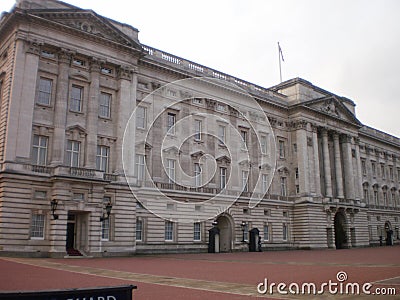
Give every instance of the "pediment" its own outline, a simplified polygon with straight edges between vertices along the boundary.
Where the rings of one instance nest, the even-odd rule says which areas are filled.
[[[204,152],[200,150],[201,151],[197,151],[191,154],[190,154],[192,158],[197,159],[201,157],[205,154]]]
[[[224,155],[219,157],[215,160],[219,163],[221,163],[230,164],[231,160],[228,156]]]
[[[341,119],[348,122],[358,124],[356,125],[361,125],[361,123],[349,109],[343,104],[341,102],[337,97],[331,96],[330,97],[326,97],[313,100],[303,103],[305,106],[317,111],[335,118]]]
[[[146,151],[150,151],[152,149],[152,145],[144,141],[142,141],[135,144],[137,150],[138,149],[144,149]]]
[[[170,154],[173,154],[177,155],[181,153],[181,152],[176,146],[173,146],[163,149],[163,152]]]
[[[241,167],[250,167],[251,165],[251,164],[250,160],[246,159],[241,161],[238,163]]]
[[[42,9],[38,10],[30,11],[31,14],[45,19],[49,21],[81,31],[81,32],[112,41],[123,45],[136,48],[141,49],[139,42],[131,38],[122,32],[107,19],[97,14],[93,10],[70,9]]]

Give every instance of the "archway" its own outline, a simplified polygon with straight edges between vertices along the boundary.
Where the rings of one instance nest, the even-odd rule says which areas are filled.
[[[342,249],[347,248],[347,243],[348,239],[347,234],[347,226],[346,217],[343,211],[338,211],[335,215],[334,219],[335,239],[335,243],[336,249]]]
[[[393,232],[391,223],[388,221],[386,221],[385,224],[385,237],[386,245],[390,246],[393,245]]]
[[[232,228],[232,222],[228,215],[221,215],[216,220],[218,225],[217,226],[220,231],[219,244],[219,248],[220,252],[230,252],[232,249],[232,235],[233,237]]]

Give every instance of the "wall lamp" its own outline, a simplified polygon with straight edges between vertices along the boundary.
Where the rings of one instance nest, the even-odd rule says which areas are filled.
[[[112,207],[111,201],[108,201],[105,205],[104,209],[103,214],[100,218],[100,220],[101,222],[106,220],[109,219]]]
[[[59,214],[55,214],[56,208],[57,210],[58,201],[55,199],[54,199],[50,201],[51,206],[51,210],[52,214],[54,220],[57,220],[59,216],[57,215]]]

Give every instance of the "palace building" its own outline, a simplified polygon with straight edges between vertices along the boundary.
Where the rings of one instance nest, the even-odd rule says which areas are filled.
[[[140,43],[137,29],[99,15],[95,12],[53,0],[20,0],[9,12],[1,14],[0,26],[0,254],[61,257],[69,255],[101,256],[128,255],[139,253],[252,251],[274,249],[346,248],[399,243],[400,209],[400,139],[362,124],[355,115],[355,102],[320,88],[301,78],[294,78],[272,87],[266,88]]]

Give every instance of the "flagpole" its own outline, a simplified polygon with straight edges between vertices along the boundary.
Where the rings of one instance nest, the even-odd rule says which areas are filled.
[[[278,41],[278,51],[279,67],[280,79],[280,83],[282,83],[282,78],[281,63],[281,49]]]

